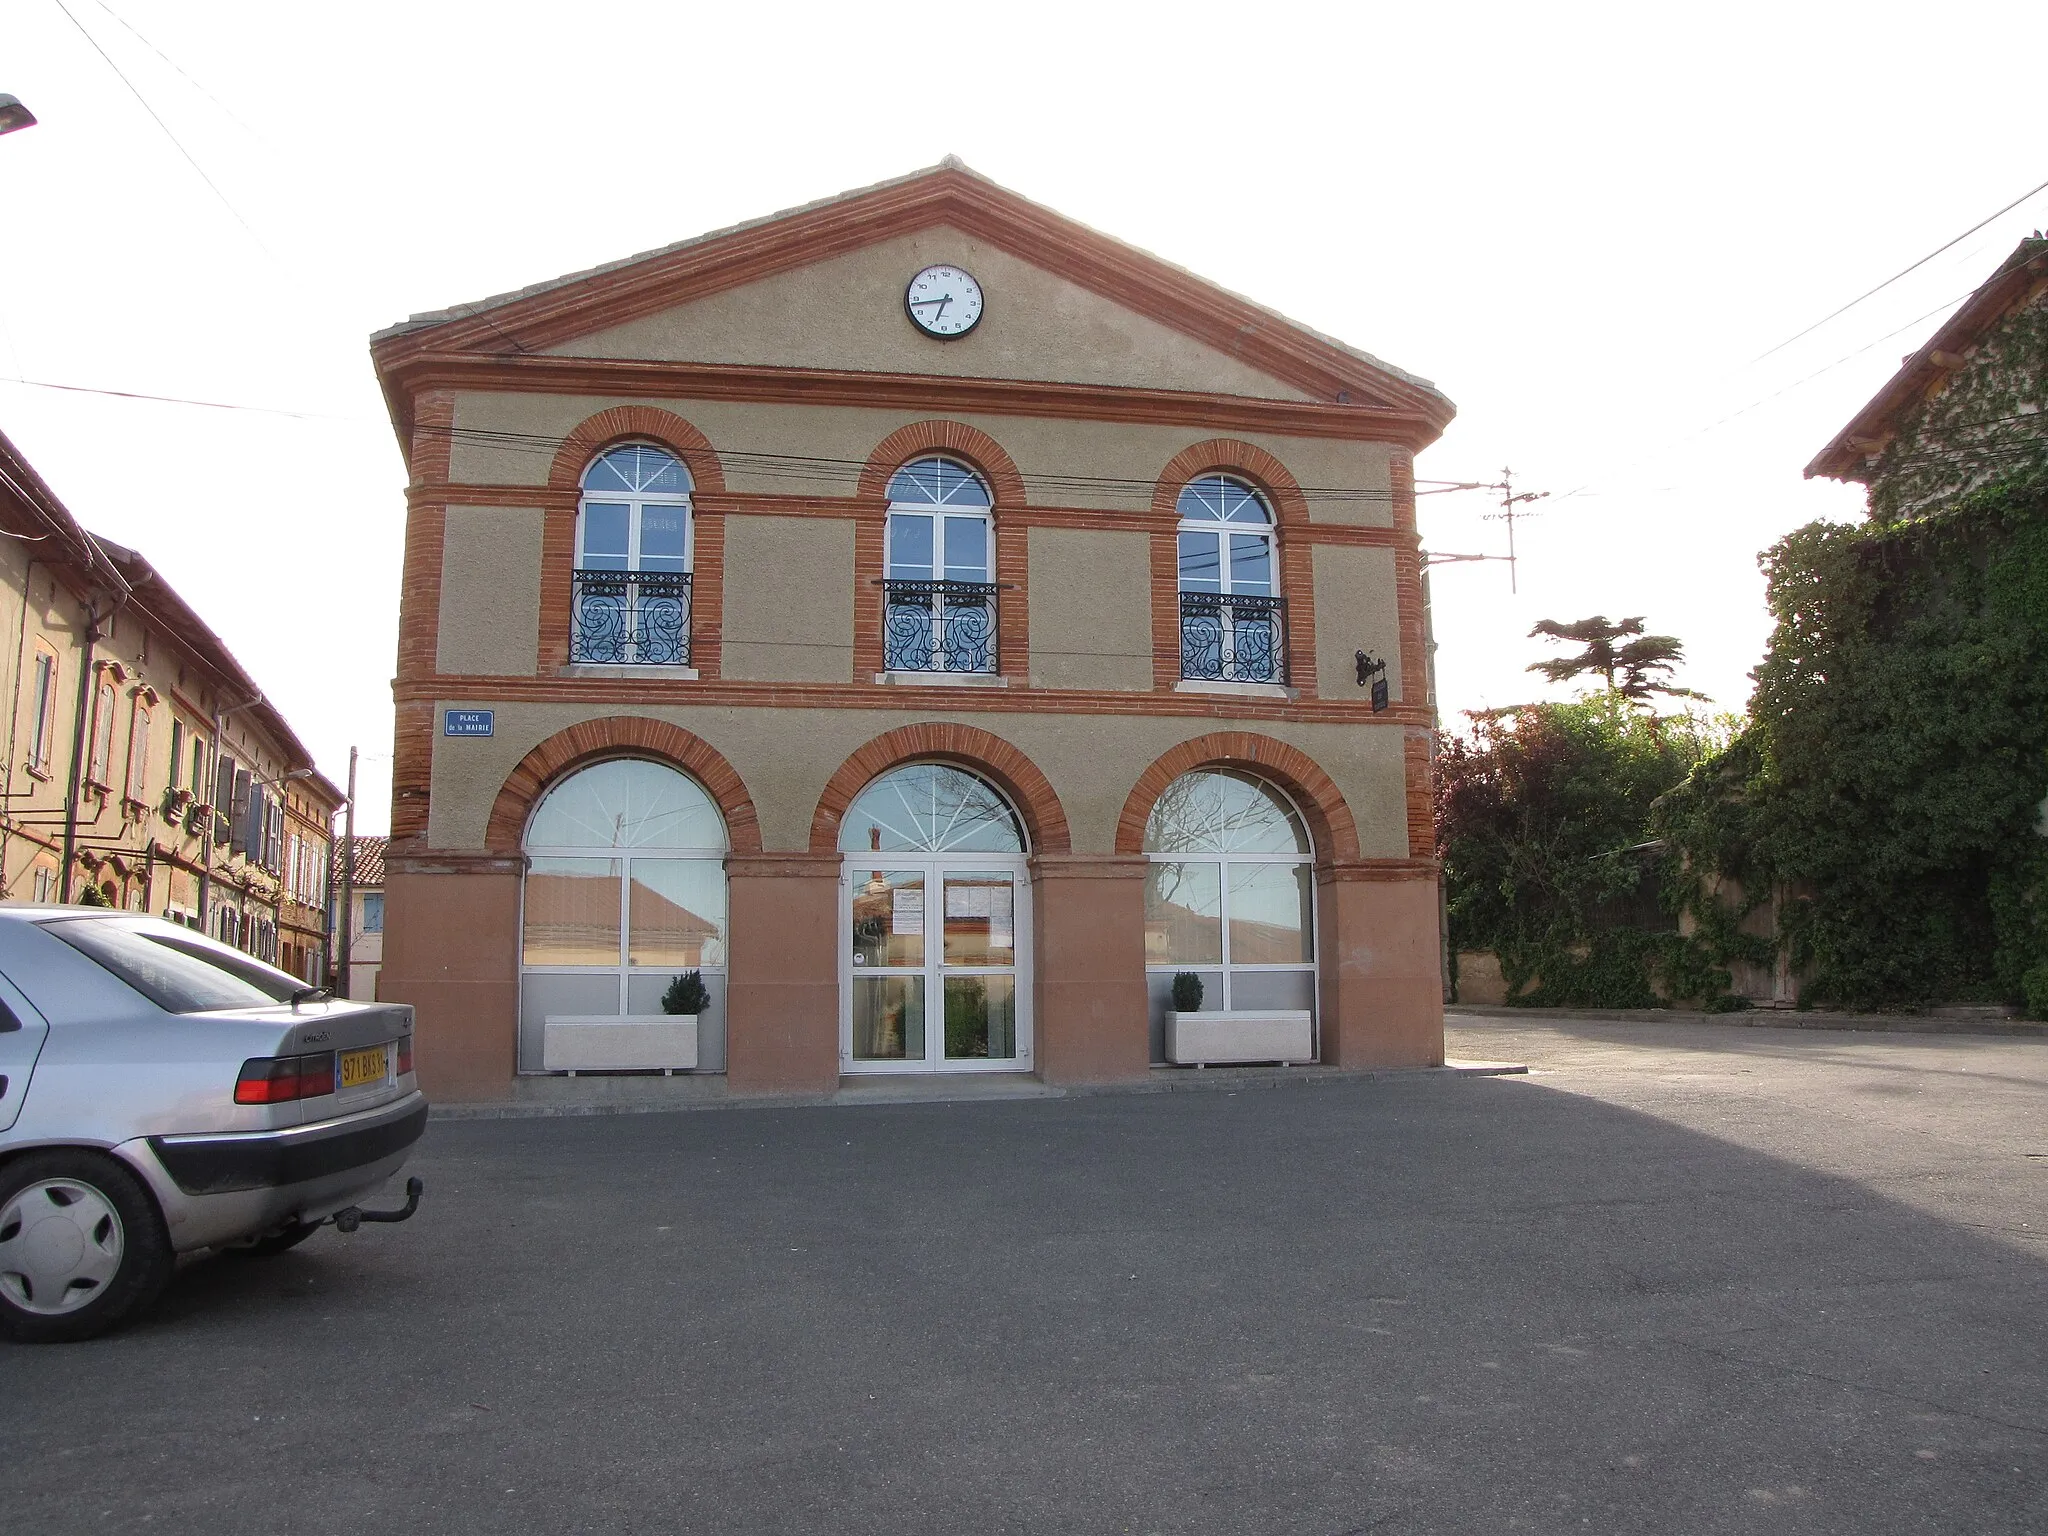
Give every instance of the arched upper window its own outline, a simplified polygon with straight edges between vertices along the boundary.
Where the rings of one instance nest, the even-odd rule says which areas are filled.
[[[546,1025],[551,1021],[662,1016],[664,995],[683,971],[699,970],[717,1011],[722,1009],[727,939],[726,826],[713,799],[696,781],[663,763],[619,758],[582,769],[551,788],[531,817],[524,842],[520,1058],[522,1070],[544,1070]]]
[[[1283,606],[1278,595],[1272,513],[1263,496],[1248,483],[1226,474],[1209,474],[1191,481],[1177,497],[1179,586],[1181,597],[1183,678],[1272,684],[1285,682]]]
[[[1015,812],[995,788],[971,773],[940,763],[912,763],[892,770],[871,782],[854,800],[841,820],[840,845],[841,852],[945,853],[950,852],[1023,853],[1024,837]]]
[[[577,525],[571,660],[604,664],[688,665],[690,577],[695,552],[690,502],[692,483],[686,465],[666,450],[643,442],[614,447],[593,460],[584,473]]]
[[[991,673],[996,671],[996,590],[993,584],[992,498],[984,481],[972,469],[944,457],[927,457],[901,467],[889,482],[884,640],[885,665],[890,671]]]
[[[1210,769],[1183,774],[1163,791],[1148,820],[1143,844],[1149,861],[1145,893],[1146,949],[1155,1009],[1162,1008],[1174,975],[1186,969],[1205,980],[1205,1009],[1313,1008],[1314,989],[1312,843],[1301,816],[1281,790],[1260,779],[1230,770]]]

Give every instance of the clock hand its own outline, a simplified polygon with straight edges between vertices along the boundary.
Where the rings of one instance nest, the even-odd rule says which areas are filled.
[[[910,301],[911,307],[919,307],[933,305],[938,306],[935,317],[943,314],[943,308],[953,300],[951,294],[934,299],[914,300]]]

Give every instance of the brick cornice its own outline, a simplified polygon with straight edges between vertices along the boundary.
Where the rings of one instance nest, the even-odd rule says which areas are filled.
[[[889,409],[1182,426],[1204,429],[1395,444],[1417,452],[1438,437],[1441,428],[1419,412],[1197,392],[1055,382],[747,365],[472,353],[429,353],[408,362],[385,380],[395,407],[426,390],[587,395],[778,404],[819,404]],[[402,410],[397,418],[404,429],[410,415]]]
[[[837,850],[841,819],[853,800],[868,783],[891,768],[912,761],[941,761],[960,766],[992,780],[1007,794],[1023,819],[1029,848],[1034,854],[1062,854],[1071,850],[1071,838],[1063,806],[1042,771],[1015,745],[985,730],[951,722],[931,722],[902,727],[878,736],[850,755],[828,781],[814,813],[809,846],[814,855]]]
[[[1375,715],[1368,700],[1339,697],[1282,699],[1178,692],[1033,688],[1020,682],[1007,688],[921,686],[914,688],[865,682],[813,684],[751,681],[485,675],[439,675],[424,673],[396,679],[392,692],[398,703],[439,701],[579,703],[631,707],[819,708],[1120,716],[1167,716],[1218,720],[1285,720],[1309,723],[1336,723],[1363,728],[1431,727],[1431,712],[1424,703],[1397,703]]]
[[[1337,786],[1313,759],[1296,747],[1255,733],[1229,730],[1190,739],[1164,753],[1142,773],[1130,793],[1117,824],[1115,843],[1118,853],[1142,853],[1145,825],[1158,798],[1175,779],[1188,772],[1207,767],[1236,768],[1274,781],[1290,792],[1308,824],[1317,858],[1335,864],[1355,864],[1361,859],[1354,817]]]
[[[390,374],[427,351],[472,348],[488,352],[530,352],[935,225],[954,227],[1194,338],[1322,400],[1357,400],[1418,415],[1434,439],[1455,411],[1443,396],[1206,281],[1030,202],[966,171],[944,168],[686,244],[678,249],[593,272],[489,308],[382,337],[371,352],[390,389]]]

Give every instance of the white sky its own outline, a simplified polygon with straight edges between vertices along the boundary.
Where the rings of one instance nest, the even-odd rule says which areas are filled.
[[[1434,577],[1446,712],[1538,696],[1536,619],[1642,613],[1691,649],[1685,680],[1738,707],[1767,631],[1756,552],[1804,520],[1858,515],[1859,490],[1800,480],[1801,467],[1940,320],[2048,210],[2046,192],[1795,347],[1750,360],[2048,177],[2038,69],[2048,53],[2048,5],[2014,4],[1626,6],[792,5],[373,3],[322,7],[164,0],[13,0],[0,10],[0,81],[43,121],[0,140],[0,422],[87,526],[145,551],[234,648],[339,782],[351,742],[364,748],[361,831],[386,824],[403,473],[367,358],[367,334],[409,313],[501,291],[960,155],[1005,185],[1437,381],[1462,412],[1417,470],[1428,479],[1498,478],[1556,493],[1519,532],[1520,594],[1501,565],[1439,566]],[[1478,494],[1424,500],[1425,540],[1440,551],[1501,552],[1505,541]],[[5,383],[13,377],[308,412],[309,418],[108,399]],[[137,85],[233,205],[228,212],[67,18],[66,7]]]

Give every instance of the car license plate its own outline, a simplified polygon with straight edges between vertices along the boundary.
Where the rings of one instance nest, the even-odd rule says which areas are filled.
[[[339,1056],[339,1082],[341,1089],[345,1090],[383,1081],[387,1071],[387,1046],[379,1046],[374,1048],[345,1052]]]

